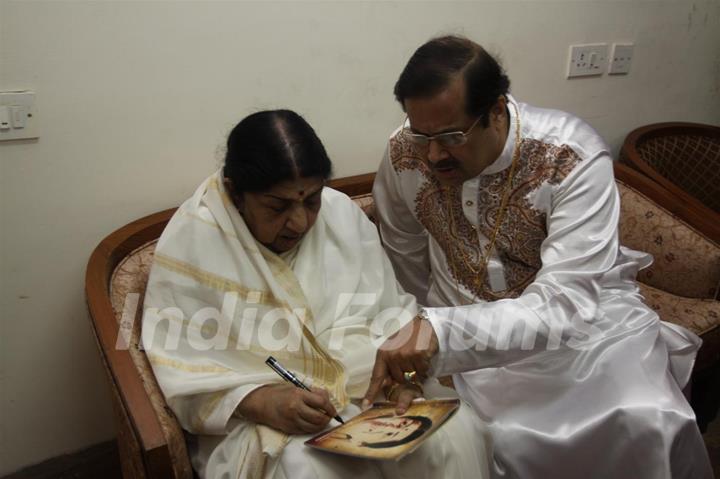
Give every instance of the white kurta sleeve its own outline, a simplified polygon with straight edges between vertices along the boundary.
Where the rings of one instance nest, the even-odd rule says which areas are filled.
[[[391,265],[383,250],[376,227],[353,201],[345,199],[348,209],[342,211],[342,217],[332,224],[337,230],[335,234],[349,234],[358,239],[359,249],[352,251],[358,260],[354,265],[344,261],[336,261],[324,267],[335,280],[348,268],[358,268],[357,281],[349,289],[355,293],[339,299],[335,313],[338,317],[326,329],[316,332],[316,337],[345,368],[347,378],[346,391],[351,399],[361,399],[367,390],[378,346],[414,317],[417,309],[414,296],[404,293],[396,279]]]
[[[387,148],[376,176],[373,189],[373,194],[380,232],[385,250],[392,264],[397,278],[407,292],[413,294],[421,304],[425,304],[429,287],[430,273],[430,266],[428,246],[428,233],[407,206],[401,178],[395,171],[389,157],[389,152]]]
[[[427,308],[426,313],[438,337],[440,350],[433,363],[433,373],[439,376],[487,367],[497,367],[530,355],[539,350],[579,346],[602,336],[602,331],[608,328],[608,322],[600,306],[602,289],[610,285],[627,288],[626,277],[634,278],[638,264],[632,261],[616,266],[619,251],[618,228],[620,205],[612,169],[612,159],[605,151],[593,158],[585,159],[554,191],[547,220],[547,236],[541,247],[542,266],[532,284],[517,298],[457,307]]]

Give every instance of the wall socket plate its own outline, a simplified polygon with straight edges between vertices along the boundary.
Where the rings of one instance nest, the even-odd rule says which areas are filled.
[[[35,93],[31,91],[2,91],[0,94],[0,109],[7,114],[8,123],[7,128],[0,126],[0,141],[28,139],[35,139],[39,137],[39,133],[37,113],[35,105]]]
[[[614,43],[610,59],[609,74],[626,74],[630,72],[630,68],[633,56],[634,44],[630,43]]]
[[[583,76],[602,75],[606,70],[608,50],[608,44],[604,43],[591,44],[571,45],[570,50],[567,78]]]

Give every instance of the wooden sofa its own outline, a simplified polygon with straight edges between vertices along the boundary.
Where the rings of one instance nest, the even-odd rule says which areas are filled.
[[[684,209],[683,218],[697,229],[704,232],[716,241],[720,241],[720,236],[715,236],[720,228],[720,126],[716,126],[694,123],[672,122],[651,124],[636,129],[629,133],[623,143],[620,154],[620,161],[630,166],[655,182],[667,192],[663,205],[673,204],[682,204]]]
[[[107,373],[113,400],[123,475],[127,478],[167,478],[188,479],[193,477],[182,430],[163,398],[144,353],[138,347],[142,301],[156,241],[175,210],[170,209],[135,221],[117,230],[101,241],[89,259],[86,277],[86,297],[101,358]],[[720,302],[712,300],[720,281],[720,245],[678,219],[674,213],[657,204],[660,193],[651,181],[621,165],[616,165],[616,174],[622,198],[621,236],[625,245],[650,252],[656,256],[656,264],[641,273],[641,288],[650,306],[657,310],[663,320],[680,323],[701,335],[706,342],[697,363],[698,369],[717,361],[720,336]],[[353,197],[371,218],[374,210],[370,194],[374,173],[331,181],[331,186]]]

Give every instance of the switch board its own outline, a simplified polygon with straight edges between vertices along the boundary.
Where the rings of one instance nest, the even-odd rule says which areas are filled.
[[[617,43],[613,45],[613,51],[610,58],[609,74],[625,74],[629,73],[633,55],[634,45],[629,43],[627,44],[619,44]]]
[[[35,139],[39,137],[37,112],[35,102],[35,93],[31,91],[4,91],[0,93],[0,109],[7,112],[7,128],[0,128],[0,141],[28,139]]]
[[[585,76],[602,75],[606,70],[608,47],[607,43],[600,43],[596,44],[570,45],[570,51],[567,78]]]

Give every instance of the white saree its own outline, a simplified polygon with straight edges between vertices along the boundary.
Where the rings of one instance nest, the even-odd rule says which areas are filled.
[[[161,389],[183,428],[191,434],[190,445],[192,464],[202,478],[343,477],[351,473],[358,477],[442,477],[445,468],[455,471],[456,477],[486,477],[485,433],[482,424],[467,406],[415,454],[395,464],[379,464],[320,453],[301,445],[308,436],[290,436],[266,426],[256,424],[233,414],[244,397],[260,385],[283,382],[264,362],[271,354],[308,384],[328,390],[339,413],[348,418],[359,411],[352,401],[362,398],[368,384],[377,345],[416,313],[415,299],[400,290],[373,225],[348,197],[326,187],[322,194],[322,205],[317,221],[295,249],[279,256],[255,241],[223,187],[220,171],[207,179],[173,216],[158,242],[145,296],[142,341]]]
[[[510,133],[502,155],[480,175],[455,188],[444,188],[431,176],[420,154],[396,131],[375,180],[374,193],[383,241],[401,284],[423,304],[439,340],[440,351],[432,366],[436,375],[452,374],[457,391],[489,425],[494,443],[494,478],[697,478],[711,478],[707,454],[692,411],[681,391],[688,381],[700,339],[680,326],[664,323],[643,303],[634,280],[638,269],[651,263],[651,256],[621,247],[618,238],[619,202],[608,148],[591,128],[570,114],[518,104],[510,97]],[[520,160],[512,182],[506,213],[489,260],[487,276],[479,280],[477,264],[493,232],[515,147],[520,149]],[[516,111],[520,117],[520,144],[516,144]]]

